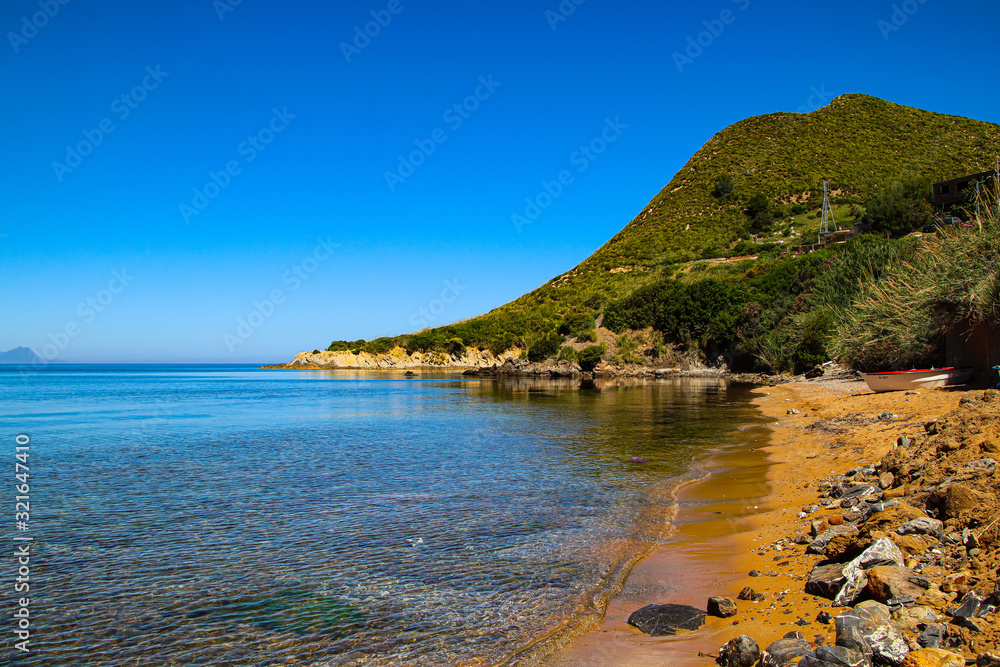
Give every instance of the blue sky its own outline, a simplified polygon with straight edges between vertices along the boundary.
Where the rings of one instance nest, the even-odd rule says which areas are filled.
[[[549,0],[484,3],[383,0],[330,3],[188,0],[90,3],[79,0],[9,0],[0,11],[0,74],[2,78],[0,188],[0,350],[22,345],[73,362],[277,362],[335,339],[374,338],[470,317],[515,298],[580,262],[627,223],[715,131],[750,115],[818,107],[839,93],[860,92],[925,109],[1000,123],[1000,103],[992,79],[998,54],[999,7],[992,1],[849,2],[818,4],[749,0],[685,3]],[[515,226],[512,217],[566,169],[574,177],[530,225]],[[577,152],[602,134],[613,139],[600,154]]]

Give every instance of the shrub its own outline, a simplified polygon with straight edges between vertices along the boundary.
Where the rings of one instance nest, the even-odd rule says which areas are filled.
[[[563,336],[556,333],[549,333],[538,340],[529,348],[527,357],[530,362],[541,362],[555,355],[559,352],[563,342]]]
[[[591,372],[601,360],[606,351],[605,345],[594,345],[583,349],[577,353],[577,360],[583,370],[587,372]]]
[[[851,306],[837,311],[838,335],[832,340],[831,347],[843,362],[858,370],[876,371],[940,363],[944,333],[963,320],[1000,322],[1000,231],[991,223],[981,232],[977,229],[946,230],[923,241],[913,257],[905,261],[895,261],[885,267],[880,280],[867,282]]]
[[[560,351],[559,355],[559,359],[568,361],[572,361],[576,360],[577,356],[576,350],[572,347],[567,345],[563,347]]]
[[[462,338],[455,337],[457,338],[451,338],[447,343],[447,352],[452,355],[459,356],[463,355],[466,351],[466,347]]]
[[[593,331],[595,327],[595,321],[593,316],[588,313],[575,313],[566,316],[558,327],[557,332],[564,336],[580,338],[580,337]]]
[[[933,211],[929,199],[931,192],[930,180],[926,178],[912,177],[895,182],[888,188],[880,191],[865,201],[865,212],[859,221],[863,231],[887,235],[897,238],[905,235],[934,221]]]

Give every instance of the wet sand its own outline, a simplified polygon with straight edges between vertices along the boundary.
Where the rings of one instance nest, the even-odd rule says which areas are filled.
[[[899,393],[873,394],[862,381],[824,380],[757,389],[754,403],[770,423],[767,429],[749,431],[746,445],[713,455],[703,464],[710,476],[680,489],[674,532],[665,545],[634,568],[621,594],[611,601],[605,617],[588,632],[544,663],[548,667],[649,667],[667,665],[713,665],[720,645],[742,633],[754,637],[762,647],[796,629],[812,642],[833,643],[833,626],[816,621],[819,611],[836,613],[827,600],[804,594],[804,581],[816,558],[802,555],[802,547],[776,543],[807,531],[809,520],[796,517],[803,507],[816,501],[815,482],[861,463],[869,464],[888,452],[897,434],[919,431],[922,423],[952,410],[961,395],[949,390],[928,390],[915,397]],[[647,604],[684,603],[704,609],[710,596],[726,596],[734,599],[745,586],[766,597],[761,602],[737,601],[739,614],[726,620],[709,616],[703,629],[670,637],[648,637],[625,623],[629,614]],[[886,410],[900,415],[893,423],[881,424],[874,418]],[[753,569],[763,576],[748,576]],[[799,414],[786,414],[793,407]]]
[[[746,429],[746,443],[714,454],[700,465],[708,477],[681,487],[677,492],[678,508],[670,537],[665,544],[633,569],[621,593],[610,602],[604,618],[589,632],[545,663],[547,667],[582,667],[681,664],[708,664],[709,660],[697,654],[717,650],[720,636],[728,631],[729,623],[713,618],[702,631],[661,638],[647,637],[626,623],[628,616],[643,605],[670,602],[704,608],[708,597],[728,591],[746,575],[740,569],[738,535],[752,529],[752,518],[766,508],[770,490],[767,479],[768,455],[766,448],[768,431],[762,427]]]

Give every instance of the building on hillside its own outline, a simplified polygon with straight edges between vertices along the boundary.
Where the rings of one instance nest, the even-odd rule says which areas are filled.
[[[945,366],[956,367],[970,367],[974,369],[972,383],[978,386],[987,385],[993,367],[1000,364],[1000,329],[989,322],[976,322],[964,320],[948,331],[945,336]]]
[[[970,203],[968,190],[970,186],[974,188],[977,182],[997,193],[997,171],[987,171],[932,184],[933,204],[937,207],[943,207],[959,203]]]

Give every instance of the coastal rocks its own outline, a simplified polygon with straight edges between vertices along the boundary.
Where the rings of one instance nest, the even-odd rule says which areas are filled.
[[[833,600],[843,586],[845,579],[843,572],[845,564],[815,565],[808,578],[805,588],[806,593]]]
[[[820,646],[816,650],[806,654],[797,664],[801,667],[826,667],[830,665],[841,667],[870,667],[870,658],[861,652],[840,646]]]
[[[398,346],[384,353],[359,352],[355,354],[349,350],[304,352],[297,354],[293,361],[284,366],[290,368],[349,368],[372,369],[399,369],[423,367],[447,367],[484,368],[494,366],[519,357],[522,351],[514,348],[499,355],[494,355],[488,350],[481,350],[469,347],[461,354],[449,354],[442,352],[410,352]]]
[[[644,633],[651,636],[666,636],[676,634],[678,630],[696,630],[704,624],[706,616],[705,612],[690,606],[673,604],[648,605],[632,613],[627,620],[628,624],[634,626]]]
[[[870,663],[873,656],[873,651],[870,644],[857,627],[850,627],[842,631],[837,633],[836,641],[836,645],[859,653],[865,656]]]
[[[812,649],[811,645],[803,639],[788,638],[786,639],[779,639],[771,644],[762,652],[760,662],[761,667],[781,667],[794,660],[809,653]]]
[[[751,667],[756,663],[760,656],[760,650],[756,641],[751,637],[747,635],[741,635],[728,642],[720,648],[719,664],[723,667]]]
[[[914,599],[923,595],[925,589],[909,581],[916,575],[911,568],[896,566],[875,566],[867,571],[868,583],[868,590],[872,597],[882,603],[886,603],[890,600],[902,598],[909,596]]]
[[[867,570],[880,565],[891,565],[904,566],[903,554],[896,545],[886,538],[880,538],[860,555],[844,567],[843,574],[845,581],[842,587],[834,599],[834,605],[845,606],[855,601],[868,584]]]
[[[828,545],[832,540],[841,535],[851,535],[857,533],[858,529],[853,525],[844,523],[838,526],[832,526],[822,532],[811,542],[807,548],[807,553],[816,554],[823,554]]]
[[[943,508],[945,518],[955,518],[960,519],[973,516],[984,506],[992,505],[994,502],[988,502],[988,496],[964,484],[955,483],[950,485],[944,493]]]
[[[835,619],[837,635],[837,645],[844,646],[848,643],[847,633],[854,630],[851,643],[856,645],[845,647],[863,651],[866,645],[870,647],[875,664],[899,667],[909,651],[909,646],[898,628],[891,622],[888,606],[869,602],[858,606]]]
[[[917,607],[903,608],[893,612],[892,616],[897,625],[908,631],[919,631],[922,626],[928,626],[937,622],[940,618],[933,608],[926,606],[915,606]]]
[[[707,608],[707,614],[721,618],[727,618],[736,615],[738,610],[735,602],[727,597],[712,597],[708,599]]]
[[[958,606],[945,610],[949,615],[958,619],[982,618],[997,611],[1000,606],[1000,596],[996,592],[988,598],[984,598],[977,590],[969,590],[963,597]]]
[[[918,534],[940,534],[944,527],[944,525],[941,521],[927,517],[920,517],[905,523],[897,528],[897,533],[901,535]]]
[[[902,661],[902,667],[964,667],[965,661],[962,656],[936,648],[925,648],[912,652]]]
[[[978,655],[976,661],[976,667],[1000,667],[1000,656],[989,652],[985,652]]]

